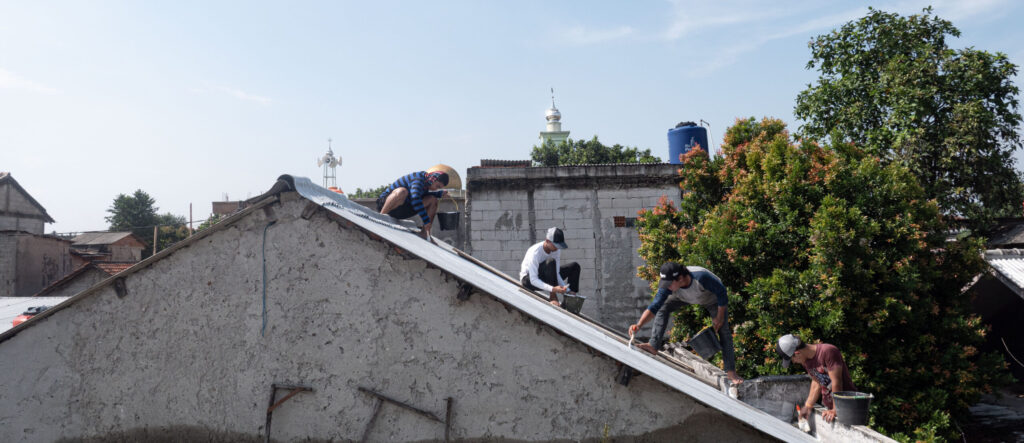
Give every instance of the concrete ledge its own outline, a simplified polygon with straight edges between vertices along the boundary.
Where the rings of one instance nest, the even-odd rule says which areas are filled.
[[[579,186],[591,188],[594,182],[610,185],[617,184],[627,184],[634,186],[641,184],[671,184],[680,182],[678,172],[680,165],[664,163],[655,164],[621,164],[512,168],[492,168],[470,167],[467,172],[467,190],[476,192],[491,186],[511,185],[521,189],[525,183],[531,187],[546,184],[559,184],[565,187]]]

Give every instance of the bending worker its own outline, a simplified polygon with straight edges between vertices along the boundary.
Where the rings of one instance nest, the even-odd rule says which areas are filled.
[[[630,326],[629,331],[632,336],[653,317],[655,321],[649,343],[637,346],[653,354],[657,353],[663,342],[663,337],[671,314],[686,304],[699,304],[705,308],[713,320],[713,327],[716,332],[722,348],[723,365],[728,377],[733,384],[743,383],[743,379],[735,371],[735,352],[730,328],[727,316],[727,305],[728,301],[726,289],[719,278],[705,268],[694,266],[686,267],[674,262],[667,262],[661,267],[659,287],[653,301],[644,312],[636,324]]]
[[[551,227],[547,232],[545,240],[530,247],[527,251],[522,261],[520,274],[521,282],[526,288],[533,290],[542,290],[549,294],[550,303],[555,306],[560,306],[558,301],[557,294],[569,292],[574,293],[578,292],[581,267],[578,263],[573,262],[561,267],[560,256],[561,250],[568,247],[564,240],[564,234],[562,230],[556,227]]]
[[[839,349],[835,346],[827,343],[805,344],[796,335],[788,334],[783,336],[778,340],[776,351],[780,357],[784,368],[790,367],[791,361],[801,364],[811,377],[811,384],[810,391],[804,406],[799,412],[802,417],[807,418],[811,412],[820,395],[822,404],[828,409],[821,415],[826,422],[832,422],[836,415],[832,393],[836,392],[849,391],[856,391],[847,366]]]
[[[419,235],[425,239],[429,236],[430,230],[439,205],[439,200],[447,193],[439,190],[449,183],[449,176],[443,172],[434,172],[428,173],[420,171],[411,173],[398,179],[384,190],[377,200],[377,208],[380,213],[399,219],[407,219],[418,213],[423,224]]]

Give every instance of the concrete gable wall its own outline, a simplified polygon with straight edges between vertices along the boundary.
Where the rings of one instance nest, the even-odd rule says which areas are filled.
[[[300,383],[312,386],[316,392],[299,394],[273,412],[273,439],[359,440],[370,419],[375,399],[357,390],[362,385],[444,417],[446,397],[453,397],[452,436],[459,439],[574,440],[645,435],[656,441],[758,441],[764,435],[643,375],[625,387],[614,383],[615,362],[480,293],[463,302],[456,300],[457,282],[420,259],[407,258],[359,230],[343,227],[320,211],[308,220],[298,217],[307,202],[293,199],[273,208],[279,221],[266,229],[267,321],[265,336],[261,336],[263,234],[268,220],[261,210],[125,277],[126,295],[121,299],[112,286],[105,287],[0,343],[0,426],[14,440],[48,441],[83,437],[120,438],[146,432],[172,432],[195,439],[227,438],[256,441],[262,433],[271,383]],[[372,441],[441,440],[444,426],[386,403],[369,436]]]
[[[468,209],[471,222],[469,248],[473,256],[517,278],[523,256],[532,243],[543,241],[547,229],[553,226],[563,227],[570,248],[562,252],[562,263],[579,262],[582,268],[580,293],[589,297],[581,313],[623,331],[638,318],[650,301],[652,294],[648,282],[636,277],[636,269],[644,263],[637,253],[640,243],[636,227],[615,227],[614,217],[636,218],[638,209],[655,207],[662,195],[678,202],[680,190],[670,178],[661,183],[653,182],[626,184],[595,179],[591,186],[582,186],[577,182],[568,185],[562,182],[538,183],[512,182],[499,185],[487,184],[477,185],[471,193]]]
[[[18,230],[40,235],[44,233],[44,220],[48,217],[35,205],[15,186],[10,182],[0,184],[0,230]]]

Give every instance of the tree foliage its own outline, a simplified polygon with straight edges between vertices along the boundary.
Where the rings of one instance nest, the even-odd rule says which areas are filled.
[[[994,217],[1019,213],[1024,191],[1011,154],[1022,145],[1017,129],[1021,123],[1017,96],[1020,90],[1011,82],[1018,69],[1004,54],[972,49],[950,50],[945,39],[961,35],[950,22],[933,16],[929,7],[920,14],[907,17],[871,9],[865,17],[852,21],[829,34],[818,36],[809,43],[813,55],[806,68],[820,70],[818,82],[799,94],[794,115],[807,123],[800,128],[805,136],[819,140],[829,136],[833,142],[851,142],[886,162],[902,161],[918,179],[928,198],[936,198],[944,213],[968,217],[970,227],[985,230]]]
[[[364,190],[360,188],[356,188],[355,192],[346,195],[349,199],[357,198],[372,198],[376,199],[386,189],[388,185],[381,185],[380,187]]]
[[[161,215],[157,215],[156,201],[147,193],[141,190],[137,190],[131,195],[119,194],[115,199],[112,206],[106,210],[110,215],[105,218],[111,231],[130,231],[144,243],[143,258],[147,257],[153,253],[153,233],[154,227],[158,227],[157,243],[157,250],[161,250],[173,243],[188,236],[188,231],[184,217],[166,213]]]
[[[633,147],[627,147],[617,144],[610,146],[603,145],[595,135],[591,140],[570,140],[556,144],[550,141],[539,146],[534,146],[531,153],[531,159],[537,164],[544,166],[551,166],[581,164],[645,163],[661,163],[660,158],[651,154],[650,149],[643,150]]]
[[[782,368],[774,351],[775,340],[785,333],[796,333],[809,342],[830,342],[841,349],[858,389],[877,395],[871,407],[872,426],[905,439],[909,434],[921,438],[950,431],[949,418],[962,417],[979,395],[1008,380],[1005,364],[998,355],[977,353],[984,331],[979,319],[969,314],[968,301],[960,289],[984,268],[979,240],[946,242],[946,226],[935,201],[928,198],[912,173],[899,163],[886,163],[861,148],[845,143],[826,148],[809,141],[794,142],[779,119],[738,120],[727,132],[720,157],[711,160],[699,149],[684,155],[681,187],[686,191],[678,207],[666,198],[655,208],[641,212],[637,222],[642,246],[639,252],[648,264],[638,270],[641,277],[656,282],[658,265],[669,259],[706,267],[722,278],[730,293],[730,321],[734,326],[739,371],[748,376],[791,373]],[[698,307],[679,312],[673,335],[676,339],[696,333],[708,320]]]

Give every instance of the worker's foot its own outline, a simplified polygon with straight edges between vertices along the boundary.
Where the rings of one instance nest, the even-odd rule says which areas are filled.
[[[657,355],[657,350],[656,350],[648,343],[641,343],[637,345],[636,346],[636,347],[654,355]]]
[[[738,384],[743,383],[744,379],[737,375],[736,371],[727,371],[727,375],[731,383],[735,385]]]

